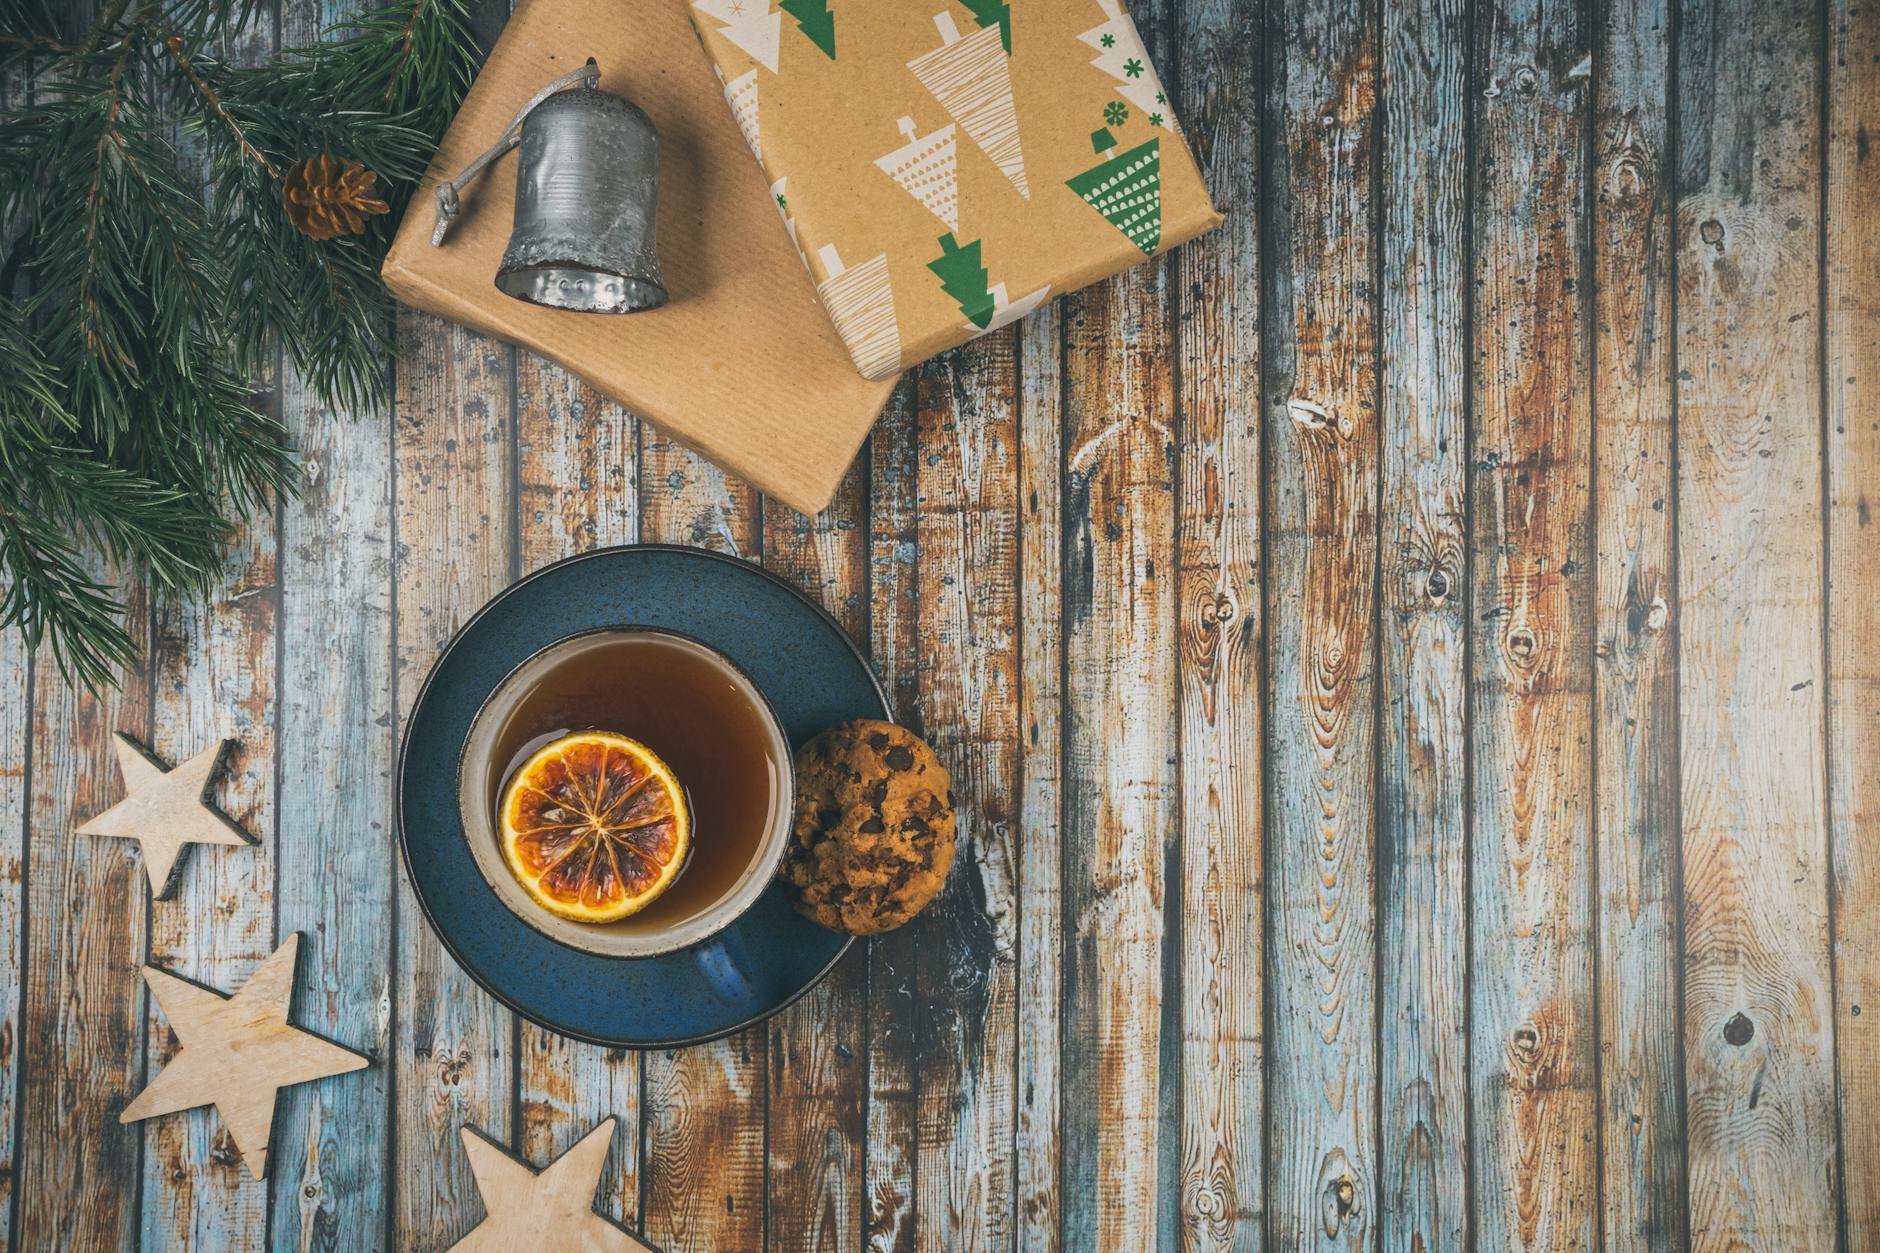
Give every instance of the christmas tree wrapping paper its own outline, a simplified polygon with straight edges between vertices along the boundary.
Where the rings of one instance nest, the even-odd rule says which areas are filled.
[[[964,0],[691,0],[690,16],[723,86],[724,96],[837,332],[864,379],[887,380],[905,367],[1020,318],[1050,297],[1090,284],[1214,228],[1220,221],[1171,109],[1123,0]]]

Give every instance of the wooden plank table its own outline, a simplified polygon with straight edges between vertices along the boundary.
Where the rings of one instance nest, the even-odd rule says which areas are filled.
[[[301,493],[234,540],[228,578],[206,604],[134,603],[151,657],[117,692],[87,697],[0,634],[0,1227],[14,1249],[443,1248],[482,1214],[457,1132],[470,1123],[540,1164],[610,1115],[620,1118],[597,1205],[667,1250],[1875,1250],[1880,1240],[1880,404],[1880,20],[1861,0],[1412,0],[1355,8],[1328,0],[1138,0],[1132,6],[1229,221],[1219,233],[910,372],[830,510],[811,519],[764,499],[552,366],[421,314],[400,313],[392,413],[329,414],[290,375],[275,392],[302,451]],[[711,1045],[641,1054],[574,1043],[511,1016],[442,953],[402,879],[388,823],[399,724],[443,640],[488,597],[529,570],[582,549],[643,539],[695,544],[765,564],[806,589],[867,645],[898,709],[954,766],[962,848],[946,894],[912,926],[864,946],[776,1020]],[[209,1110],[123,1127],[116,1115],[176,1045],[136,972],[146,959],[231,990],[291,931],[303,933],[297,1019],[376,1062],[283,1099],[267,1181],[252,1180]],[[109,734],[123,728],[175,760],[228,733],[244,744],[220,797],[262,843],[189,854],[175,898],[152,903],[131,849],[71,832],[118,795]],[[304,41],[348,6],[288,0],[253,39]]]

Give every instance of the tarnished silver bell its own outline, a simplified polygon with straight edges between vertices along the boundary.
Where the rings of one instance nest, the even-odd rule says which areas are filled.
[[[585,312],[634,312],[661,307],[668,299],[655,248],[658,159],[658,137],[648,117],[634,104],[598,88],[599,70],[591,58],[586,66],[551,83],[524,105],[498,142],[456,177],[437,188],[438,216],[432,243],[441,245],[452,221],[461,210],[459,191],[508,148],[520,146],[512,234],[495,277],[496,286],[510,296],[545,306]]]
[[[601,90],[582,87],[555,94],[533,109],[523,124],[519,153],[514,226],[495,280],[499,289],[517,298],[552,307],[595,312],[634,312],[662,306],[668,299],[655,250],[658,138],[647,116],[630,102]]]

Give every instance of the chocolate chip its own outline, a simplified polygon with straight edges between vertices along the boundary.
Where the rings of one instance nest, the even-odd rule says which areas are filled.
[[[865,834],[880,834],[885,832],[885,826],[880,816],[876,815],[863,820],[858,827],[858,831]]]
[[[898,771],[905,771],[911,769],[914,764],[914,759],[911,749],[904,745],[897,745],[885,753],[885,760],[889,767]]]

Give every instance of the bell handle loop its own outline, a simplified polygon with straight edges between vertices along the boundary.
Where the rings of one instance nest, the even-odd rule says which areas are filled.
[[[519,144],[523,124],[529,114],[552,95],[576,86],[597,88],[600,76],[596,60],[590,57],[583,67],[559,77],[538,91],[522,106],[494,145],[471,162],[454,178],[439,184],[436,189],[437,212],[432,239],[433,247],[442,246],[450,226],[461,210],[461,191],[490,164]]]

